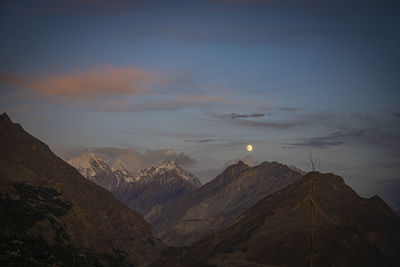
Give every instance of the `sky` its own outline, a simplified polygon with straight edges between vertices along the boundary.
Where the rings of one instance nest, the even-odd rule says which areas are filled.
[[[199,0],[187,1],[86,0],[6,1],[0,3],[0,108],[32,134],[50,145],[57,153],[60,149],[111,148],[130,149],[140,153],[155,151],[171,151],[186,158],[183,166],[205,182],[216,176],[227,163],[240,159],[255,164],[265,161],[277,161],[310,171],[309,156],[311,151],[320,171],[337,173],[362,196],[380,195],[393,206],[400,208],[400,130],[400,67],[399,5],[397,1],[311,0]],[[246,152],[246,144],[253,144],[253,152]]]

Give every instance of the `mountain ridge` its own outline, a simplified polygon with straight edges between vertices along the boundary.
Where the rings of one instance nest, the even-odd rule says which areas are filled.
[[[289,168],[288,166],[275,162],[265,162],[253,167],[249,166],[240,160],[238,163],[228,166],[222,173],[212,180],[178,201],[172,202],[162,207],[157,207],[152,210],[146,218],[151,224],[155,235],[168,244],[176,246],[188,245],[198,240],[211,232],[222,229],[228,226],[244,211],[267,195],[276,191],[287,185],[296,179],[300,178],[302,174]]]
[[[265,266],[398,266],[400,259],[398,252],[400,248],[400,220],[381,198],[377,196],[366,198],[359,197],[355,191],[345,184],[341,177],[331,174],[324,174],[313,172],[307,174],[281,190],[271,194],[243,213],[230,227],[206,237],[193,245],[176,258],[170,260],[171,266],[227,266]]]

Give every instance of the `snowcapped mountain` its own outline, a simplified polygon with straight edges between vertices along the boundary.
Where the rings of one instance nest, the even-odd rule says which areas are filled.
[[[201,184],[198,179],[178,166],[176,162],[171,160],[159,166],[153,165],[140,171],[134,175],[130,173],[123,161],[117,160],[111,169],[102,158],[93,153],[88,153],[72,159],[67,162],[77,169],[85,178],[110,191],[125,204],[134,210],[138,211],[144,215],[148,213],[152,208],[163,205],[179,198],[197,189]]]
[[[178,166],[176,162],[170,159],[168,162],[159,166],[153,165],[142,170],[134,176],[134,181],[118,187],[118,191],[113,193],[125,204],[131,208],[140,212],[141,214],[146,215],[154,208],[155,209],[189,194],[201,186],[201,184],[198,179]]]
[[[117,160],[114,164],[111,170],[118,180],[118,186],[121,182],[128,183],[136,181],[136,177],[132,176],[130,172],[128,170],[124,162],[120,160]]]
[[[106,164],[102,158],[97,155],[93,153],[87,153],[79,156],[68,161],[69,164],[75,168],[85,177],[89,180],[106,189],[110,191],[114,191],[121,183],[125,183],[127,179],[128,181],[132,180],[131,176],[124,166],[122,162],[116,164],[112,169]]]
[[[89,154],[84,154],[72,159],[68,161],[68,163],[77,169],[82,175],[90,180],[92,180],[99,174],[104,172],[108,172],[111,173],[111,171],[109,167],[100,157],[93,153],[87,153]]]
[[[140,171],[135,177],[136,181],[140,181],[142,183],[150,183],[154,182],[163,183],[170,183],[176,180],[181,180],[188,183],[193,185],[195,187],[199,187],[201,184],[198,179],[178,166],[176,162],[170,159],[168,162],[159,166],[153,165]]]

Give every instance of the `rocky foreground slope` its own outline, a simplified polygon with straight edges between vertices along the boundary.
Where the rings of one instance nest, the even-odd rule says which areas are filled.
[[[173,266],[350,266],[400,266],[400,220],[396,215],[379,197],[365,198],[360,197],[348,186],[344,182],[342,178],[331,174],[323,174],[316,172],[312,172],[297,180],[285,188],[265,198],[240,216],[232,226],[226,229],[201,240],[186,250],[180,255],[162,264]]]
[[[122,204],[108,191],[87,180],[72,167],[53,154],[47,145],[30,135],[18,124],[13,123],[5,113],[0,118],[0,205],[1,209],[0,224],[0,266],[50,266],[54,264],[66,266],[147,266],[157,259],[164,247],[152,236],[150,228],[142,216]]]

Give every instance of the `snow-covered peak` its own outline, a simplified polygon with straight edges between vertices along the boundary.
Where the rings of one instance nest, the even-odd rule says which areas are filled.
[[[102,158],[93,153],[86,153],[88,154],[83,154],[79,156],[69,160],[68,163],[73,166],[76,167],[88,168],[91,166],[90,163],[92,160],[97,161],[103,161]]]
[[[185,171],[180,167],[179,167],[175,161],[171,160],[163,164],[158,166],[154,165],[149,166],[149,167],[142,170],[135,176],[136,180],[139,180],[143,182],[147,182],[164,179],[166,182],[177,179],[181,179],[190,183],[196,186],[201,186],[200,182],[191,174]]]
[[[101,157],[93,153],[86,153],[88,154],[83,154],[68,161],[69,164],[75,168],[84,176],[88,178],[91,177],[95,176],[101,172],[109,172],[111,171],[108,166],[103,160]]]
[[[174,160],[168,160],[166,164],[165,162],[164,164],[159,166],[160,168],[164,168],[169,170],[176,169],[181,169]]]
[[[117,160],[114,164],[111,170],[118,179],[118,184],[120,181],[120,179],[124,179],[127,183],[136,181],[135,177],[132,176],[128,170],[124,162],[120,160]]]
[[[129,171],[128,171],[126,166],[124,162],[120,160],[117,160],[114,164],[111,170],[114,172],[120,172],[125,175],[129,175]]]

